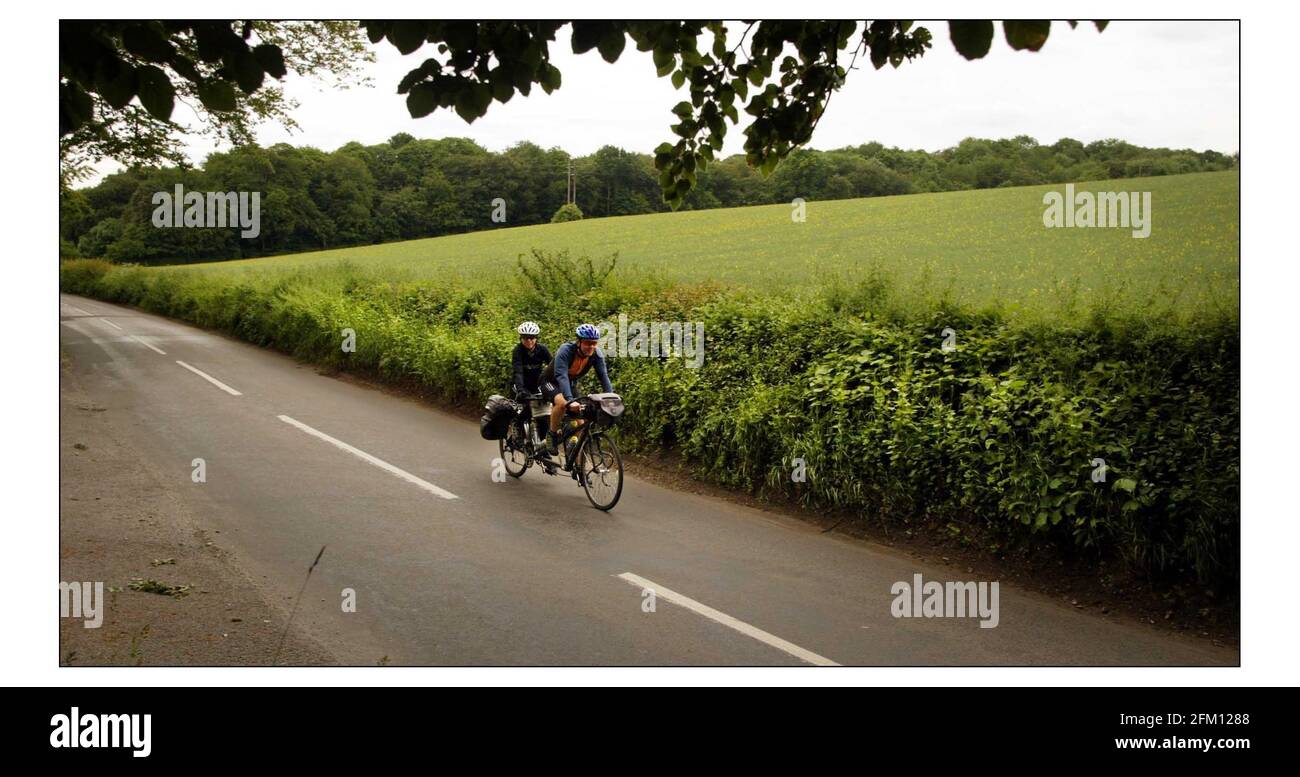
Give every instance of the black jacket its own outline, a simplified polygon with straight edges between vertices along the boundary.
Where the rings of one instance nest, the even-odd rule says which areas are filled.
[[[530,392],[537,392],[543,367],[553,360],[549,350],[539,342],[535,346],[531,353],[520,343],[515,346],[512,355],[513,374],[512,387],[516,389],[522,388]]]

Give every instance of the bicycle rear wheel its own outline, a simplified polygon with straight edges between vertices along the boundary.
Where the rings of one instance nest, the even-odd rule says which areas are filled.
[[[506,473],[515,478],[520,478],[526,470],[529,463],[526,434],[521,424],[511,423],[506,437],[499,441],[500,455],[505,467]]]
[[[623,471],[621,458],[614,440],[604,434],[595,434],[586,436],[577,458],[579,479],[590,502],[598,509],[605,511],[612,509],[620,499],[623,486]]]

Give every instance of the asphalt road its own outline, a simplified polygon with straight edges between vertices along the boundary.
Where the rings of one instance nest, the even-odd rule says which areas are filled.
[[[325,376],[288,357],[152,315],[65,294],[60,305],[60,346],[79,382],[138,453],[246,570],[288,601],[302,586],[306,569],[322,546],[329,546],[312,575],[294,622],[346,663],[373,666],[380,655],[399,665],[1236,665],[1239,653],[1202,640],[1086,613],[1000,583],[997,627],[982,629],[974,618],[895,618],[891,587],[920,573],[927,582],[962,580],[959,569],[923,565],[889,549],[822,532],[793,518],[653,485],[629,473],[621,502],[608,514],[593,510],[575,482],[531,470],[520,480],[493,480],[496,444],[480,439],[475,423],[406,398]],[[190,479],[196,457],[206,461],[206,483]],[[355,591],[356,612],[343,612],[343,589]]]

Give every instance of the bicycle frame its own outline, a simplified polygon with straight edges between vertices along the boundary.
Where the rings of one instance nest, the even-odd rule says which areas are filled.
[[[538,463],[551,474],[555,474],[552,468],[570,472],[576,480],[577,476],[575,468],[577,454],[588,436],[606,431],[599,427],[598,421],[588,420],[577,415],[570,414],[566,409],[565,422],[580,422],[573,425],[566,423],[562,425],[563,439],[567,440],[570,436],[578,438],[569,451],[562,447],[563,459],[562,465],[552,459],[538,455],[534,426],[538,420],[532,416],[527,403],[522,414],[512,422],[521,429],[525,441],[523,453],[526,457],[526,467]]]
[[[597,425],[597,421],[588,421],[581,419],[584,422],[577,426],[577,432],[570,436],[576,437],[576,441],[569,451],[565,451],[565,469],[573,473],[576,479],[577,473],[575,469],[577,455],[582,448],[584,441],[593,434],[598,433]]]

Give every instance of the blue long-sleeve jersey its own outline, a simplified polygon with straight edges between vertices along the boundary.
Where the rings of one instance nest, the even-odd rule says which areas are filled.
[[[544,379],[552,381],[562,392],[566,400],[575,399],[572,383],[594,368],[604,392],[613,392],[613,388],[608,376],[605,360],[599,348],[596,348],[581,369],[571,376],[570,368],[574,361],[582,358],[576,343],[572,341],[565,343],[557,349],[553,361],[545,368]]]

